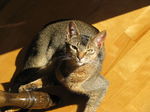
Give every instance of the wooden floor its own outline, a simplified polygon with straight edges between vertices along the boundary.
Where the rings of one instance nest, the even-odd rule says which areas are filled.
[[[106,49],[107,53],[103,68],[103,73],[110,82],[110,87],[106,97],[98,112],[150,112],[150,6],[141,9],[130,12],[126,14],[115,17],[99,23],[95,24],[95,26],[101,29],[107,29],[108,31],[108,36],[106,42]]]
[[[109,89],[101,105],[98,110],[98,112],[150,112],[150,6],[146,6],[141,8],[128,12],[121,14],[117,16],[100,21],[93,24],[96,27],[101,30],[106,29],[108,35],[105,43],[106,47],[106,57],[104,63],[102,72],[109,81],[110,85]],[[21,49],[22,48],[18,48],[7,51],[0,54],[0,83],[4,83],[9,82],[14,73],[16,69],[16,60],[17,56]],[[76,112],[77,105],[68,106],[50,111],[48,112]],[[6,36],[6,38],[0,37],[1,41],[8,41],[8,47],[13,40],[8,40]],[[7,27],[12,27],[8,25],[0,27],[1,32]],[[4,35],[9,36],[14,35],[14,31]],[[16,40],[17,42],[12,44],[16,45],[18,41],[19,45],[22,41]],[[0,90],[3,90],[3,86],[1,84]],[[20,24],[25,24],[22,22],[17,25],[19,25]],[[3,46],[5,45],[0,45],[4,50]],[[17,35],[21,35],[18,32]]]

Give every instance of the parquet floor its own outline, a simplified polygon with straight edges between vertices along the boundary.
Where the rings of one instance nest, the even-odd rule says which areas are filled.
[[[111,19],[95,24],[96,27],[106,29],[108,30],[108,36],[106,42],[106,49],[107,53],[103,68],[103,73],[110,82],[110,87],[108,92],[98,112],[150,112],[150,6],[119,16]]]
[[[109,89],[98,111],[99,112],[150,112],[150,5],[142,8],[113,17],[94,24],[93,25],[99,29],[104,30],[102,29],[107,29],[107,38],[105,43],[106,47],[106,57],[104,63],[102,72],[109,81],[110,85]],[[17,56],[21,49],[22,48],[18,48],[1,54],[0,57],[0,83],[4,83],[9,82],[12,76],[16,69],[16,64],[15,64]],[[50,111],[48,112],[76,112],[77,105],[68,106]],[[11,44],[11,40],[7,40],[7,38],[1,38],[0,42],[5,40],[10,41],[6,44]],[[5,34],[5,36],[9,35],[13,35],[14,32],[9,32],[9,34]],[[1,84],[0,90],[3,90],[3,86]],[[0,27],[2,31],[4,30]],[[4,45],[0,45],[2,47]],[[16,34],[19,35],[19,33]],[[22,24],[24,23],[19,23]]]

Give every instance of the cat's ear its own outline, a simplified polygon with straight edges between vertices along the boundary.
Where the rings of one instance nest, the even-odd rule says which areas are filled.
[[[67,33],[68,31],[68,36],[71,37],[74,35],[79,35],[79,32],[75,23],[74,22],[70,22],[68,26],[68,30]]]
[[[106,31],[105,30],[103,31],[98,33],[94,39],[94,42],[97,47],[101,47],[105,39],[106,35]]]

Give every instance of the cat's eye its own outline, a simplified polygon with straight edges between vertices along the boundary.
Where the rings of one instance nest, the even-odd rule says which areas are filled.
[[[89,49],[86,51],[90,54],[93,54],[95,52],[94,49]]]
[[[76,46],[70,45],[70,48],[76,51],[77,51],[78,48]]]

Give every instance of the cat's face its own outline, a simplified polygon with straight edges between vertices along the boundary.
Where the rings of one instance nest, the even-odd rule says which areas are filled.
[[[67,47],[67,55],[72,58],[71,59],[75,61],[76,64],[80,66],[88,63],[91,63],[98,60],[95,60],[98,58],[98,54],[99,54],[101,49],[103,46],[104,36],[105,38],[106,32],[103,32],[105,31],[99,33],[93,37],[89,37],[85,35],[81,35],[78,30],[75,24],[76,23],[71,22],[69,25],[67,39],[68,39],[67,42],[68,40]]]

